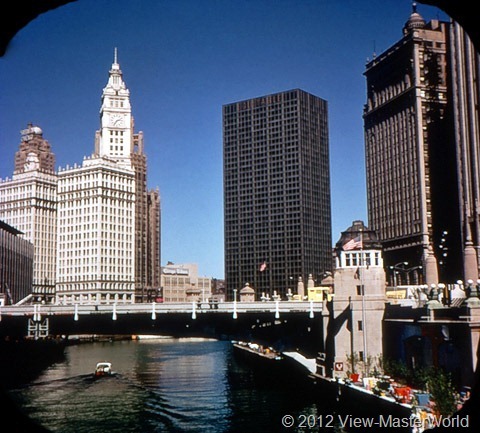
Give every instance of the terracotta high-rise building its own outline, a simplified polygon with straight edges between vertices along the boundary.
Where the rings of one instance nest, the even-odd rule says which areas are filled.
[[[401,262],[407,262],[409,266],[423,266],[413,271],[411,277],[415,283],[425,278],[432,283],[438,282],[437,263],[434,247],[439,230],[446,231],[451,235],[457,221],[447,221],[440,225],[434,221],[444,200],[441,194],[437,196],[436,184],[435,159],[432,152],[452,152],[452,138],[448,131],[447,104],[447,50],[448,24],[434,20],[428,23],[414,10],[405,25],[403,38],[386,51],[367,63],[365,74],[367,81],[367,101],[364,112],[366,153],[367,186],[369,223],[371,228],[376,231],[383,245],[385,264],[392,267]],[[442,161],[445,170],[444,177],[452,186],[457,183],[451,178],[455,172],[454,154]]]
[[[480,232],[478,200],[480,194],[478,96],[478,55],[458,24],[433,20],[426,22],[414,7],[403,29],[403,36],[397,43],[367,63],[366,70],[367,100],[364,111],[365,142],[369,225],[378,235],[383,247],[383,252],[390,283],[425,283],[452,282],[465,278],[477,279]]]
[[[480,74],[480,57],[472,42],[460,25],[454,22],[451,26],[450,34],[451,90],[452,99],[457,169],[458,174],[459,214],[461,231],[460,236],[460,242],[463,249],[463,256],[464,276],[465,280],[476,280],[479,274],[480,252],[480,117],[479,110],[480,88],[479,84]]]
[[[160,273],[160,198],[158,189],[148,191],[147,184],[147,159],[144,149],[144,136],[142,131],[135,132],[128,90],[123,80],[123,75],[117,62],[116,49],[115,56],[108,83],[103,92],[101,112],[101,128],[96,134],[96,155],[107,155],[121,164],[125,164],[133,169],[135,176],[135,238],[134,242],[135,256],[135,298],[138,303],[146,300],[148,289],[159,289]]]
[[[257,293],[257,299],[263,293],[271,295],[276,291],[283,296],[289,287],[294,289],[300,276],[306,281],[310,273],[317,279],[321,279],[324,273],[332,269],[331,248],[331,219],[328,120],[327,101],[301,90],[297,89],[225,105],[223,111],[224,216],[225,232],[225,273],[227,290],[231,299],[233,290],[240,290],[247,282]]]
[[[160,210],[158,190],[147,191],[147,165],[142,132],[135,133],[129,91],[125,84],[115,50],[114,61],[110,70],[107,84],[103,90],[100,114],[100,129],[95,136],[95,152],[91,157],[85,158],[82,165],[59,170],[59,226],[58,230],[59,244],[57,299],[61,302],[93,302],[102,303],[117,302],[134,303],[146,299],[148,289],[159,283],[160,265]]]
[[[26,129],[21,131],[21,143],[15,157],[14,173],[11,179],[0,179],[0,219],[21,232],[20,236],[34,244],[33,273],[33,286],[28,289],[34,296],[34,301],[52,301],[55,295],[57,240],[56,236],[57,218],[57,178],[54,171],[55,157],[48,142],[43,136],[43,132],[40,127],[29,124]]]

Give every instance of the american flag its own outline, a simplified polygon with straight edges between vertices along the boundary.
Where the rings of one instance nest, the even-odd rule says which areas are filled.
[[[261,272],[265,271],[267,267],[267,263],[265,262],[263,262],[260,266],[259,271]]]
[[[360,236],[353,238],[347,242],[343,245],[343,250],[346,251],[356,249],[361,249],[363,246],[362,240]]]

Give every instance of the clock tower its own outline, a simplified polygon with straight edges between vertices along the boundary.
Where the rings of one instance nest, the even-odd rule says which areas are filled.
[[[95,148],[95,153],[99,156],[124,161],[130,166],[130,157],[133,150],[133,119],[131,114],[130,93],[126,86],[122,76],[122,72],[117,61],[117,50],[115,47],[114,56],[114,61],[109,72],[109,78],[106,86],[103,90],[102,99],[102,104],[100,110],[100,117],[101,129],[96,133]]]
[[[143,131],[135,132],[130,100],[130,93],[125,84],[120,66],[117,60],[117,51],[115,47],[113,63],[109,72],[108,82],[103,90],[100,112],[100,127],[95,136],[95,152],[94,157],[86,160],[84,164],[93,166],[100,160],[105,163],[120,170],[133,170],[134,180],[135,213],[134,218],[134,257],[132,261],[134,268],[134,292],[135,302],[144,302],[148,297],[148,290],[158,290],[160,282],[160,199],[158,190],[147,190],[147,159],[144,150]]]

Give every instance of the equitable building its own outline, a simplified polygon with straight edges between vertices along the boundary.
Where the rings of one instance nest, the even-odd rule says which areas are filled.
[[[299,89],[279,93],[224,105],[223,112],[225,261],[225,273],[227,289],[231,297],[233,290],[240,290],[248,282],[258,295],[262,293],[272,295],[275,290],[281,295],[294,286],[300,276],[306,281],[310,273],[318,280],[332,268],[330,181],[327,101]]]

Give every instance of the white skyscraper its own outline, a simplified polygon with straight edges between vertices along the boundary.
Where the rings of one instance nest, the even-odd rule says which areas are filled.
[[[57,180],[54,170],[55,157],[47,140],[43,139],[43,132],[41,128],[30,124],[27,128],[21,131],[21,141],[19,149],[15,157],[15,166],[12,178],[0,179],[0,219],[22,232],[22,237],[34,244],[33,275],[33,287],[30,288],[36,302],[48,302],[53,300],[55,289],[56,233],[56,226],[57,210],[56,206]]]
[[[100,114],[100,128],[95,135],[95,152],[89,157],[85,157],[82,164],[59,169],[55,174],[55,157],[40,128],[30,124],[23,132],[19,150],[15,156],[15,168],[13,179],[0,179],[0,219],[22,232],[22,236],[34,244],[34,274],[32,291],[34,302],[81,303],[132,303],[146,300],[149,293],[158,292],[160,287],[160,205],[159,189],[147,191],[147,165],[142,132],[135,133],[129,93],[124,81],[115,50],[114,61],[110,70],[107,84],[103,90]]]
[[[58,223],[57,302],[64,303],[135,303],[135,204],[136,190],[135,171],[132,165],[131,155],[133,151],[133,124],[128,90],[123,80],[115,50],[115,58],[109,73],[109,81],[103,90],[100,114],[100,130],[96,133],[95,152],[91,157],[85,158],[82,165],[60,170],[58,174]]]
[[[108,83],[103,90],[100,114],[100,129],[96,132],[95,143],[95,155],[113,160],[120,166],[133,170],[135,174],[135,224],[134,229],[135,243],[134,247],[135,255],[135,294],[136,302],[146,301],[148,291],[160,289],[160,198],[158,189],[147,191],[147,159],[144,150],[144,141],[143,132],[135,132],[130,100],[130,93],[123,80],[122,72],[117,61],[117,52],[115,48],[114,60],[109,75]]]

